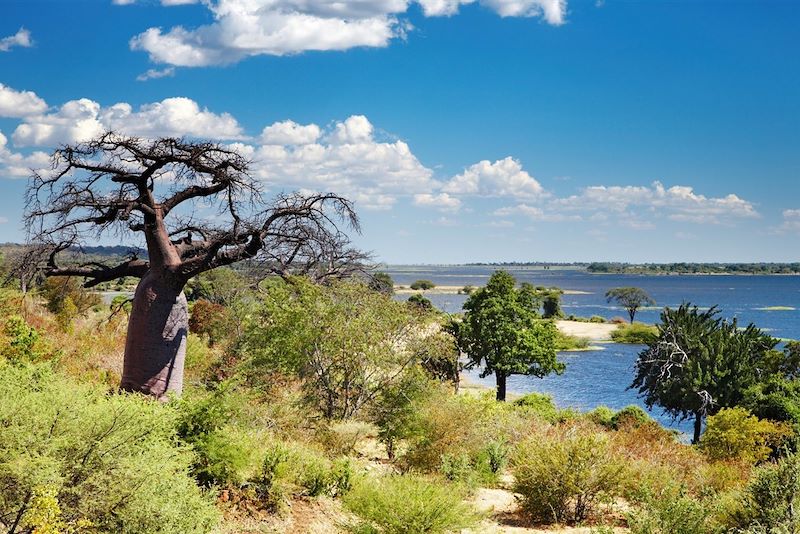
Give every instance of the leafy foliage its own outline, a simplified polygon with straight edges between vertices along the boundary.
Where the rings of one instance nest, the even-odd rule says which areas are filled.
[[[435,286],[435,284],[429,280],[417,280],[410,285],[411,290],[424,290],[433,289]]]
[[[658,329],[654,326],[647,325],[638,322],[634,323],[621,325],[616,329],[611,332],[611,338],[615,343],[638,344],[652,344],[658,339]]]
[[[176,446],[174,431],[176,412],[169,406],[152,402],[140,396],[107,393],[100,388],[73,383],[55,374],[46,366],[15,366],[0,364],[0,445],[0,521],[7,529],[18,514],[39,525],[91,523],[93,530],[126,533],[168,533],[207,532],[218,519],[212,503],[197,487],[188,472],[193,457],[187,449]]]
[[[649,408],[657,404],[674,416],[682,418],[695,417],[695,443],[699,440],[700,424],[704,415],[716,413],[721,408],[734,406],[741,402],[746,389],[764,379],[774,359],[777,341],[752,325],[740,330],[737,322],[718,319],[716,310],[701,311],[684,303],[677,309],[666,308],[661,315],[661,322],[658,326],[658,338],[639,354],[632,388],[637,388]]]
[[[568,431],[560,435],[538,436],[520,444],[512,460],[511,468],[516,480],[514,490],[522,496],[521,506],[533,519],[547,523],[579,522],[591,516],[601,502],[608,501],[621,493],[621,483],[624,475],[623,464],[613,456],[608,438],[599,433]]]
[[[463,502],[464,494],[458,487],[415,475],[399,475],[383,477],[378,479],[368,478],[361,481],[344,498],[344,505],[362,520],[364,524],[353,525],[352,532],[379,532],[383,534],[404,534],[408,533],[431,534],[441,534],[471,527],[477,523],[478,516]]]
[[[782,443],[792,432],[787,426],[765,420],[761,420],[754,416],[746,409],[739,407],[721,409],[717,414],[708,417],[706,430],[701,439],[700,446],[709,457],[716,460],[737,460],[752,464],[766,460]]]
[[[240,351],[248,356],[245,371],[252,381],[267,380],[270,372],[279,371],[293,374],[302,379],[307,400],[329,419],[349,418],[358,413],[384,389],[401,377],[403,370],[413,362],[413,354],[399,342],[412,332],[413,319],[404,306],[356,282],[339,282],[322,287],[301,279],[295,279],[290,283],[276,283],[269,288],[246,327],[240,346]]]
[[[498,400],[505,400],[505,378],[512,374],[523,374],[541,377],[553,372],[562,372],[565,366],[556,359],[556,327],[552,322],[540,320],[529,291],[515,289],[515,279],[505,271],[495,271],[485,287],[475,291],[464,304],[465,314],[462,322],[455,322],[449,327],[456,337],[460,349],[469,359],[468,368],[483,366],[481,377],[494,373],[498,381]]]
[[[618,287],[607,291],[605,295],[607,302],[616,302],[628,312],[631,324],[633,324],[636,312],[642,307],[655,304],[655,300],[646,292],[642,289],[637,287]]]

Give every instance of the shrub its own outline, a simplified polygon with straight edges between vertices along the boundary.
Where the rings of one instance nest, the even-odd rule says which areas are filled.
[[[594,423],[607,428],[612,428],[613,424],[613,418],[616,412],[607,406],[601,405],[586,414],[587,418]]]
[[[636,427],[653,422],[651,418],[641,407],[634,405],[630,405],[615,413],[610,420],[610,427],[616,430],[628,427]]]
[[[320,441],[324,447],[327,453],[333,456],[350,455],[354,453],[359,442],[365,438],[376,434],[376,428],[372,425],[368,423],[360,421],[351,420],[334,422],[326,426],[320,433]]]
[[[194,475],[201,484],[208,485],[235,486],[241,484],[256,467],[255,443],[251,436],[229,424],[239,409],[240,400],[235,393],[231,391],[231,383],[223,383],[209,393],[191,389],[179,402],[179,416],[176,427],[178,437],[196,451],[196,457],[192,470]]]
[[[190,332],[200,335],[204,335],[208,337],[209,342],[212,346],[229,335],[231,323],[229,310],[221,304],[216,303],[203,299],[199,299],[192,304],[189,325]]]
[[[31,528],[56,523],[73,527],[90,523],[92,531],[130,533],[167,533],[208,532],[217,521],[217,512],[209,498],[202,493],[188,474],[193,455],[189,450],[176,445],[174,432],[176,417],[174,408],[136,395],[112,394],[93,386],[77,384],[57,375],[48,366],[14,366],[0,364],[0,475],[0,510],[28,518]]]
[[[510,443],[520,439],[521,434],[531,431],[531,420],[522,416],[514,407],[494,401],[492,394],[476,397],[441,392],[431,395],[418,404],[409,422],[406,440],[408,447],[401,459],[401,464],[404,468],[433,473],[441,468],[443,456],[448,455],[452,458],[464,455],[469,458],[471,465],[478,471],[477,476],[482,477],[487,474],[486,464],[481,464],[481,454],[492,441]]]
[[[300,277],[289,283],[274,281],[248,321],[239,349],[249,357],[242,368],[253,385],[268,383],[276,372],[291,374],[301,380],[308,404],[317,409],[328,420],[352,418],[365,410],[381,391],[400,378],[400,371],[411,362],[407,347],[397,341],[406,337],[415,320],[402,304],[359,283],[351,282],[338,282],[322,287]]]
[[[296,443],[276,441],[270,444],[266,449],[260,473],[252,481],[258,496],[266,507],[274,511],[280,511],[285,507],[291,497],[304,495],[314,497],[324,495],[333,496],[342,495],[351,489],[353,478],[353,467],[349,460],[343,459],[332,462],[319,452],[309,447]]]
[[[724,408],[714,415],[708,417],[706,430],[701,439],[700,444],[701,449],[713,460],[735,460],[753,464],[767,459],[771,454],[791,432],[788,426],[760,419],[750,414],[748,410],[738,407],[733,408]]]
[[[46,359],[54,354],[47,342],[41,336],[38,330],[32,327],[19,315],[12,315],[6,320],[4,332],[7,342],[0,350],[0,355],[12,362],[19,363],[34,362]]]
[[[387,454],[390,460],[394,459],[396,443],[400,440],[409,438],[414,432],[415,420],[421,403],[435,392],[435,385],[420,368],[411,368],[396,382],[383,389],[378,396],[376,401],[371,410],[372,421],[378,426],[378,438],[386,447]]]
[[[632,534],[703,534],[712,532],[709,523],[709,512],[707,503],[688,494],[681,489],[672,489],[658,496],[648,496],[644,502],[627,514],[627,523]]]
[[[433,289],[435,286],[435,284],[429,280],[417,280],[410,285],[411,290],[424,290]]]
[[[579,337],[566,334],[560,331],[557,331],[556,342],[556,349],[560,351],[565,351],[585,349],[590,346],[590,339],[585,337]]]
[[[550,395],[535,392],[531,392],[517,399],[513,403],[514,405],[522,408],[527,411],[536,415],[547,421],[552,423],[557,421],[559,413]]]
[[[741,511],[737,519],[738,527],[745,529],[749,527],[751,532],[796,532],[800,526],[800,519],[796,515],[795,511],[800,504],[800,464],[799,457],[795,455],[789,455],[777,463],[759,467],[745,490]]]
[[[417,311],[430,311],[434,309],[432,301],[421,294],[412,294],[407,300],[408,305],[413,309]]]
[[[351,532],[379,532],[383,534],[405,534],[409,533],[436,534],[456,531],[474,526],[479,518],[470,507],[463,502],[464,494],[458,487],[438,481],[415,475],[396,475],[379,478],[366,478],[359,483],[342,499],[346,508],[359,517],[362,523],[351,526]]]
[[[658,337],[658,329],[654,326],[636,322],[631,324],[622,324],[616,329],[611,332],[611,337],[613,341],[617,343],[636,344],[650,344],[656,341]]]
[[[606,319],[601,316],[595,315],[590,317],[589,322],[592,323],[605,323]]]
[[[515,491],[522,496],[521,504],[524,511],[535,520],[547,523],[578,522],[585,520],[595,512],[598,504],[604,501],[609,502],[621,493],[621,483],[623,476],[623,466],[612,454],[607,437],[601,434],[572,429],[557,435],[538,436],[519,445],[511,463],[511,468],[516,480]]]

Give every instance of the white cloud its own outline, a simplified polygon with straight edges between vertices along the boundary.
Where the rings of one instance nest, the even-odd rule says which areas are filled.
[[[30,31],[24,28],[20,28],[16,34],[2,38],[0,38],[0,52],[7,52],[14,47],[31,47],[33,44],[31,37]]]
[[[234,117],[227,113],[217,114],[199,106],[195,101],[184,97],[173,97],[154,103],[143,105],[138,111],[134,111],[131,105],[126,103],[116,104],[100,111],[99,118],[102,124],[108,129],[125,132],[127,134],[153,137],[158,136],[181,136],[185,135],[218,139],[234,139],[243,137],[242,129]]]
[[[410,26],[402,17],[413,2],[409,0],[208,0],[202,3],[211,11],[214,23],[192,29],[176,26],[166,31],[159,28],[150,28],[130,40],[130,48],[147,52],[153,62],[190,67],[230,64],[255,55],[284,55],[308,51],[345,50],[356,47],[386,47],[393,39],[404,37]],[[566,0],[479,0],[480,4],[504,17],[540,17],[556,26],[564,22],[567,9]],[[426,16],[454,15],[461,5],[472,3],[476,0],[418,0]],[[163,5],[194,3],[190,0],[162,0]],[[132,3],[136,0],[116,0],[116,3]]]
[[[772,229],[774,233],[780,234],[793,233],[800,233],[800,209],[787,209],[782,212],[782,223],[778,226]]]
[[[540,197],[544,195],[544,190],[540,183],[523,169],[519,161],[509,157],[493,162],[484,160],[472,165],[463,172],[449,180],[442,188],[443,192],[459,195],[471,195],[503,197],[504,196],[531,199]]]
[[[166,77],[173,77],[175,73],[175,67],[169,67],[162,69],[149,69],[145,72],[137,76],[136,81],[146,81],[152,79],[158,79]]]
[[[462,204],[461,200],[452,196],[447,193],[434,194],[426,193],[414,195],[414,204],[423,207],[432,207],[444,211],[455,211],[459,210]]]
[[[260,137],[261,144],[271,145],[302,145],[314,143],[318,140],[321,134],[321,128],[315,124],[302,125],[290,120],[278,122],[264,128]]]
[[[36,151],[26,155],[11,151],[8,147],[8,140],[4,134],[0,131],[0,178],[22,178],[31,175],[31,169],[41,169],[47,167],[50,162],[49,155],[40,151]]]
[[[0,117],[19,118],[44,112],[48,107],[45,101],[31,91],[19,91],[0,83]]]
[[[503,17],[543,17],[549,24],[558,25],[565,23],[567,7],[567,0],[477,0],[481,5],[494,11]],[[460,6],[475,3],[476,0],[418,0],[426,16],[450,16],[457,13]]]
[[[372,209],[387,209],[392,207],[400,196],[430,193],[439,185],[432,179],[433,172],[419,161],[404,141],[385,142],[376,140],[373,135],[373,126],[365,116],[352,116],[325,130],[314,124],[300,125],[291,121],[278,122],[266,127],[260,137],[261,145],[250,147],[248,156],[253,161],[252,173],[270,186],[278,188],[304,188],[317,191],[331,191],[351,197],[361,207]]]
[[[585,188],[580,194],[555,200],[551,204],[550,209],[561,212],[604,213],[613,212],[619,220],[638,227],[646,226],[637,221],[663,217],[676,221],[699,223],[718,224],[738,219],[757,218],[758,214],[752,203],[732,194],[721,197],[709,197],[696,193],[691,186],[674,186],[666,188],[659,182],[655,182],[650,186],[595,186]]]
[[[219,139],[234,139],[243,137],[242,130],[237,121],[227,113],[217,114],[204,109],[191,99],[176,97],[142,106],[135,112],[130,104],[120,103],[104,108],[97,102],[84,98],[67,102],[55,112],[26,118],[15,130],[12,137],[16,146],[45,146],[50,147],[60,144],[87,140],[107,130],[113,130],[129,135],[152,136],[192,136]]]
[[[498,209],[493,212],[493,215],[501,217],[505,217],[513,215],[522,215],[535,220],[543,220],[545,215],[543,210],[540,208],[535,206],[531,206],[527,204],[519,204],[515,206],[503,207]]]

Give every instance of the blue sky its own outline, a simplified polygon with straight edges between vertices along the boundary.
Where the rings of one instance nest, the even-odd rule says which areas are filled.
[[[402,263],[610,260],[633,261],[798,261],[800,232],[800,3],[792,1],[702,1],[419,0],[208,0],[90,0],[74,1],[3,0],[0,38],[0,242],[24,239],[20,221],[27,169],[45,164],[45,154],[61,143],[79,141],[110,127],[136,136],[183,135],[236,143],[253,158],[253,173],[270,190],[332,190],[355,200],[365,228],[355,242],[385,262]]]

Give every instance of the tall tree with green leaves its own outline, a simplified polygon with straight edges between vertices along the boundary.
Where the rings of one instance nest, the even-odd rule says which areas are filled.
[[[687,303],[676,309],[664,308],[658,326],[658,338],[639,354],[635,367],[635,376],[631,388],[636,388],[649,408],[658,405],[674,417],[681,419],[694,419],[693,443],[699,442],[704,418],[724,408],[739,405],[747,389],[774,373],[777,341],[752,325],[740,330],[736,320],[729,321],[720,319],[715,308],[703,312]]]
[[[449,328],[456,338],[460,350],[469,357],[467,368],[482,367],[481,377],[495,374],[497,387],[496,398],[500,401],[506,400],[506,382],[509,375],[520,374],[541,377],[554,372],[561,373],[565,366],[557,360],[556,347],[557,332],[553,322],[541,319],[533,303],[529,289],[525,287],[518,289],[514,277],[505,271],[496,271],[485,286],[472,293],[464,305],[465,314],[462,322],[452,322]]]
[[[642,307],[655,304],[655,300],[646,292],[642,289],[637,287],[618,287],[610,290],[604,295],[609,303],[614,301],[628,312],[631,324],[633,323],[636,312]]]

